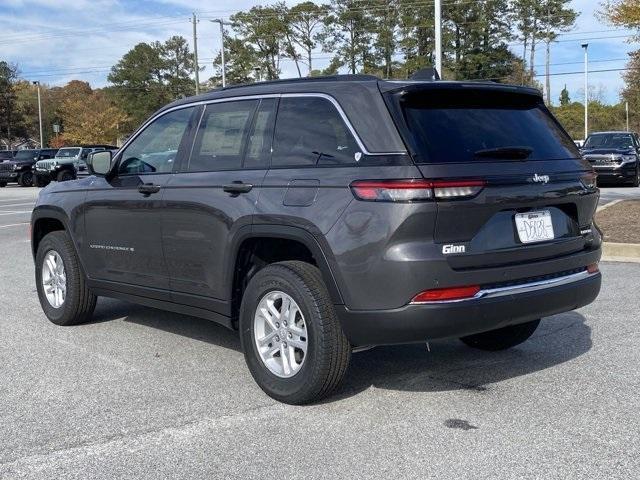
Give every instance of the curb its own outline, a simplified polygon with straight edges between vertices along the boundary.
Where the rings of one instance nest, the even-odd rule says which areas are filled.
[[[603,242],[602,247],[602,253],[603,251],[602,260],[605,261],[617,261],[636,262],[640,262],[640,244],[621,243]]]
[[[616,199],[618,200],[614,200],[604,205],[597,207],[596,212],[597,213],[602,211],[623,201],[622,199]]]

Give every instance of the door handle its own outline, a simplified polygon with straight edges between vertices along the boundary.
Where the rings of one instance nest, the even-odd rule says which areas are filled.
[[[240,181],[235,181],[230,184],[223,185],[223,191],[225,192],[234,194],[247,193],[251,191],[254,185],[248,183],[244,183]]]
[[[146,196],[159,192],[161,188],[159,185],[155,185],[151,183],[146,183],[138,186],[138,191]]]

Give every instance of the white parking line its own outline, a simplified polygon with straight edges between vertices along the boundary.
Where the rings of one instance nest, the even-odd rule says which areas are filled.
[[[7,204],[0,204],[0,208],[8,207],[25,206],[31,206],[35,205],[35,202],[31,202],[27,203],[23,203]]]
[[[4,225],[0,225],[0,228],[5,228],[19,226],[23,225],[27,225],[31,222],[25,222],[21,223],[13,224]]]
[[[10,211],[4,212],[6,211],[0,211],[0,216],[3,215],[11,215],[27,213],[31,213],[33,211],[31,210],[25,210],[21,211]]]

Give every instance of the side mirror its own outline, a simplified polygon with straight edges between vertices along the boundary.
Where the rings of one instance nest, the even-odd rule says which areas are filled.
[[[111,151],[98,151],[90,154],[87,159],[87,166],[90,174],[101,176],[106,176],[111,169],[113,156]]]

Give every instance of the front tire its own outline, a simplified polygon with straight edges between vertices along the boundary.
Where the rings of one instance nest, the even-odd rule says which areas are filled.
[[[31,172],[23,172],[19,177],[18,182],[20,186],[25,187],[29,187],[33,185],[33,173]]]
[[[68,181],[73,180],[76,178],[75,174],[68,170],[63,170],[57,174],[57,181],[60,182]]]
[[[636,174],[635,178],[632,182],[631,185],[634,187],[639,187],[640,185],[640,164],[636,169]]]
[[[0,182],[0,188],[4,188],[8,185],[7,184],[6,182]]]
[[[37,175],[35,175],[34,180],[34,185],[37,187],[41,187],[39,188],[45,187],[50,183],[48,180]]]
[[[342,329],[320,272],[315,266],[299,261],[287,261],[269,265],[258,272],[250,281],[244,293],[240,311],[240,336],[246,362],[254,379],[266,394],[279,401],[290,404],[304,404],[318,401],[332,393],[342,380],[347,370],[351,353],[351,347]]]
[[[463,337],[460,340],[467,345],[477,349],[489,351],[498,351],[510,348],[520,344],[530,338],[537,328],[540,322],[539,319],[525,323],[513,325],[490,331]]]
[[[63,326],[73,325],[85,322],[90,319],[95,308],[97,298],[89,289],[76,252],[73,243],[65,231],[55,231],[46,235],[39,244],[36,256],[36,282],[39,300],[43,310],[48,319],[55,324]]]

